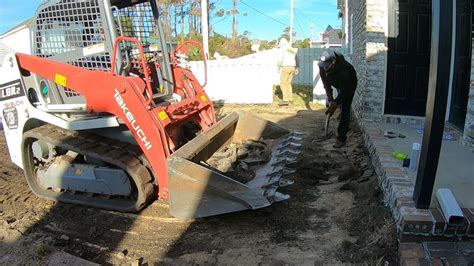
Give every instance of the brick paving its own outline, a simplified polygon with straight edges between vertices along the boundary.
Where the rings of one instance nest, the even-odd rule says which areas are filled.
[[[435,208],[425,210],[416,208],[413,199],[414,183],[411,181],[401,163],[392,157],[393,149],[386,140],[381,129],[374,122],[367,122],[359,118],[358,120],[363,132],[365,142],[370,154],[371,160],[379,179],[379,183],[384,193],[384,199],[386,206],[390,208],[393,216],[397,224],[397,228],[400,242],[410,241],[414,241],[418,242],[430,240],[470,239],[474,238],[474,209],[462,209],[466,220],[463,226],[456,227],[449,225],[439,210]]]
[[[399,264],[404,266],[438,265],[444,266],[453,265],[474,265],[474,242],[470,241],[458,242],[452,242],[444,241],[442,242],[405,243],[400,244],[399,249]]]

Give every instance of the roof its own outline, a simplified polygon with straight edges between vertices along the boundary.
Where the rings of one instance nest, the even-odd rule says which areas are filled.
[[[328,25],[325,31],[326,32],[332,31],[333,29],[334,28],[330,25]]]
[[[33,20],[34,19],[30,18],[28,19],[23,21],[12,28],[1,34],[0,35],[0,39],[1,39],[8,36],[9,35],[15,32],[31,25]]]
[[[13,51],[9,48],[1,44],[0,45],[0,68],[2,65],[3,61],[5,57],[8,53],[12,52]]]

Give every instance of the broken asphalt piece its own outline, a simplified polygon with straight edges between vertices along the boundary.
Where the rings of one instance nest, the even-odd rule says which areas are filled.
[[[395,133],[390,131],[385,131],[384,133],[384,137],[391,138],[395,138],[399,135]]]
[[[403,134],[390,131],[384,131],[384,136],[388,138],[394,138],[398,137],[401,138],[405,138],[407,137]]]

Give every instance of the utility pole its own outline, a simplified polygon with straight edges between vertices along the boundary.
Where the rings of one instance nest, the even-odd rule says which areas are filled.
[[[237,39],[238,35],[238,31],[237,26],[238,24],[237,19],[236,17],[238,13],[237,8],[237,4],[238,0],[233,0],[233,8],[232,12],[233,16],[232,25],[232,38],[234,42]]]
[[[202,33],[204,54],[207,60],[208,58],[209,60],[209,44],[208,39],[209,35],[208,24],[208,9],[207,0],[201,0],[201,8],[202,22],[201,20]]]
[[[290,21],[289,38],[289,42],[291,46],[293,43],[293,26],[294,10],[294,0],[291,0],[290,9]]]

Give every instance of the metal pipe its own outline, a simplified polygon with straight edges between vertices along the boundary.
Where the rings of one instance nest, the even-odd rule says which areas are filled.
[[[151,0],[150,2],[154,18],[155,24],[155,35],[159,38],[160,42],[161,49],[163,62],[160,62],[162,70],[163,83],[162,84],[164,87],[166,95],[172,95],[174,91],[173,84],[174,83],[173,78],[173,73],[172,71],[169,56],[170,58],[170,52],[171,48],[168,47],[166,41],[165,36],[163,30],[163,26],[160,21],[160,17],[159,10],[156,0]]]
[[[104,0],[103,2],[105,15],[107,22],[111,39],[110,42],[110,47],[113,47],[115,39],[117,38],[117,31],[115,23],[112,12],[112,7],[110,1],[111,0]],[[120,74],[121,74],[122,61],[121,54],[122,53],[117,53],[117,63],[116,72]],[[113,68],[111,71],[114,72]]]
[[[120,14],[118,7],[112,5],[111,10],[116,12],[117,16],[117,20],[119,28],[119,32],[120,36],[125,36],[124,33],[121,21]],[[128,69],[130,66],[130,61],[129,54],[127,53],[125,53],[125,60],[126,62],[122,68],[124,69]]]

